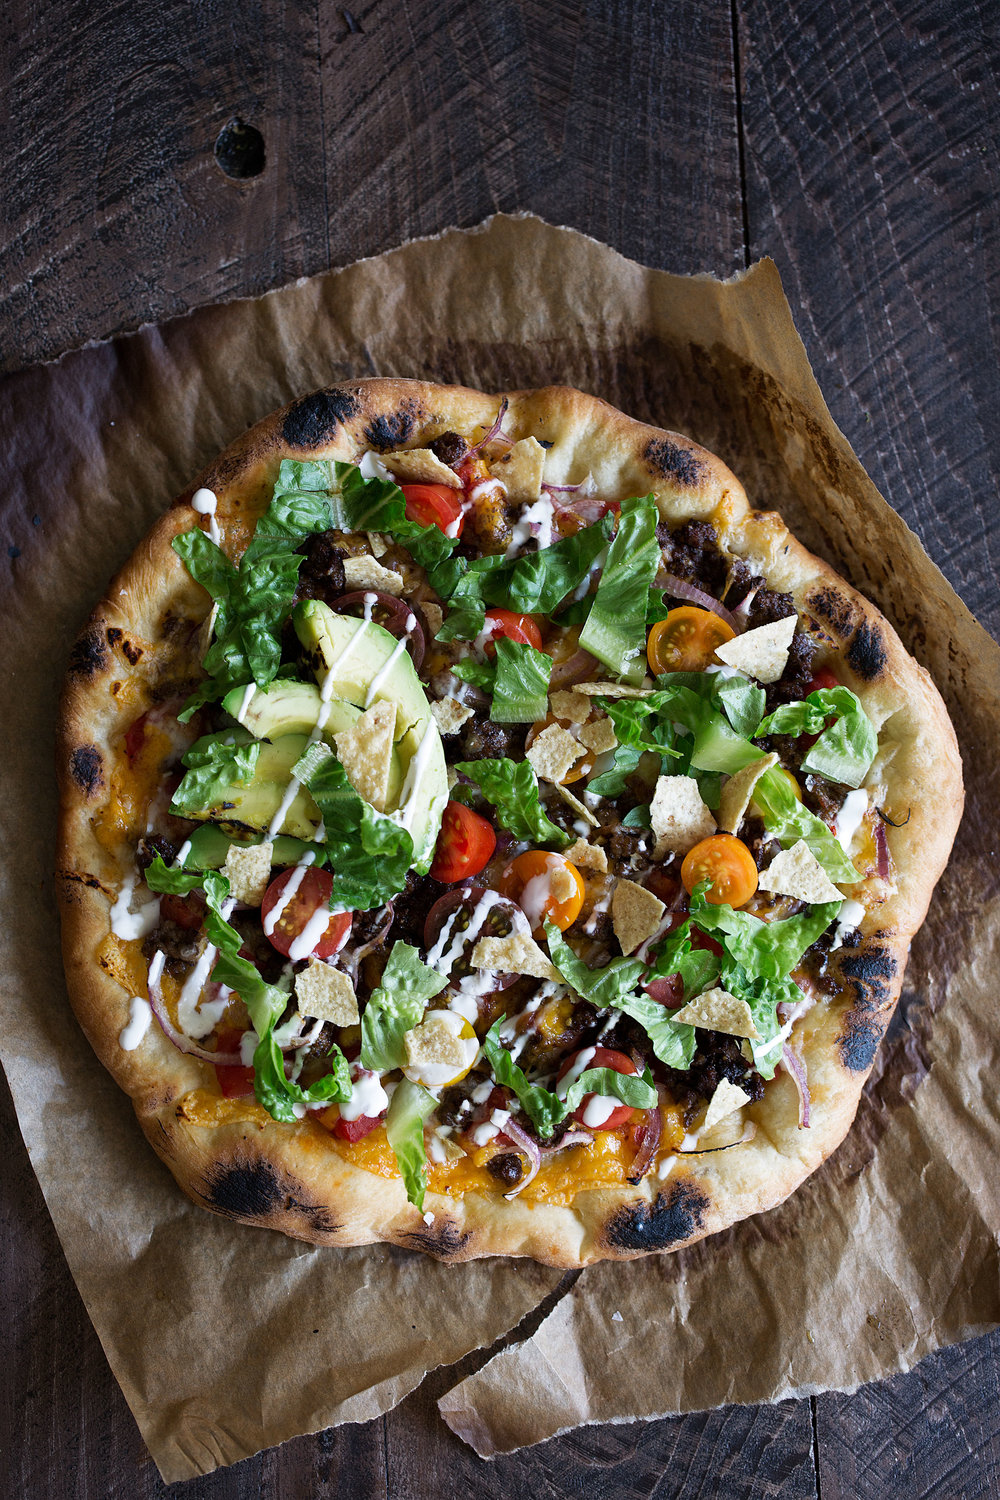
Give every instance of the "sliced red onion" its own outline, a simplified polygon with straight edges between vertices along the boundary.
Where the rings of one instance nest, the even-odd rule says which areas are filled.
[[[750,609],[760,587],[751,589],[740,603],[732,612],[732,617],[737,623],[736,629],[741,632],[747,628]]]
[[[570,1130],[555,1145],[541,1148],[543,1155],[551,1154],[570,1146],[581,1145],[589,1145],[593,1143],[593,1134],[584,1130]]]
[[[810,1128],[811,1100],[807,1081],[806,1068],[803,1062],[787,1043],[781,1051],[786,1068],[795,1082],[799,1098],[799,1128]]]
[[[336,612],[343,612],[362,617],[365,611],[366,599],[374,596],[371,618],[398,639],[406,639],[407,649],[417,670],[422,664],[426,649],[426,635],[422,624],[414,610],[409,604],[390,594],[374,590],[362,590],[343,594],[329,606]]]
[[[880,878],[887,880],[890,876],[891,864],[887,841],[885,826],[882,821],[876,820],[873,833],[876,852],[877,872]]]
[[[682,599],[714,613],[737,634],[746,626],[741,624],[738,618],[710,594],[688,583],[674,575],[659,573],[656,579],[656,586],[661,587],[672,597]]]
[[[649,1172],[655,1159],[662,1133],[662,1120],[659,1108],[655,1107],[647,1111],[644,1123],[640,1128],[641,1136],[637,1133],[639,1149],[628,1174],[628,1181],[635,1186]]]
[[[644,990],[652,999],[672,1009],[680,1007],[683,1003],[683,979],[678,973],[663,977],[659,977],[642,986]]]
[[[563,662],[554,664],[550,677],[550,691],[571,686],[576,683],[594,680],[595,673],[599,671],[597,660],[587,651],[580,649],[575,652]]]
[[[229,1066],[242,1065],[242,1057],[240,1052],[227,1053],[213,1052],[203,1048],[175,1028],[170,1019],[162,989],[158,981],[149,984],[148,989],[150,1007],[162,1031],[179,1051],[219,1066]]]
[[[468,458],[477,456],[483,448],[496,439],[502,437],[507,437],[500,430],[509,405],[509,400],[505,396],[502,400],[498,414],[493,424],[484,437],[480,439],[479,443],[469,450]],[[513,439],[506,439],[511,444]]]
[[[510,1192],[504,1195],[505,1199],[510,1200],[517,1196],[537,1174],[542,1162],[541,1147],[511,1118],[502,1128],[501,1135],[526,1156],[529,1162],[529,1170],[516,1187]]]
[[[386,905],[383,917],[376,930],[366,939],[364,943],[349,953],[345,951],[343,958],[344,967],[355,977],[361,961],[377,947],[387,936],[394,919],[394,904],[391,900]]]

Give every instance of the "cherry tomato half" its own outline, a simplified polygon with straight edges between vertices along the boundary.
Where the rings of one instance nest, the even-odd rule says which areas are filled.
[[[712,611],[688,605],[670,610],[665,620],[655,623],[648,636],[647,657],[651,672],[655,675],[676,671],[701,671],[711,664],[716,648],[734,638],[734,630]]]
[[[581,912],[585,891],[584,882],[576,866],[558,854],[532,849],[516,857],[501,876],[500,887],[504,894],[517,901],[527,917],[535,935],[543,933],[545,919],[551,920],[562,932],[570,927]]]
[[[518,613],[502,608],[495,608],[487,611],[485,619],[493,623],[492,637],[503,636],[516,643],[528,644],[537,649],[542,649],[542,636],[538,624],[531,615]],[[487,639],[485,649],[487,656],[495,655],[496,648],[493,639]]]
[[[237,1064],[216,1064],[215,1068],[220,1088],[224,1098],[235,1098],[252,1096],[254,1092],[254,1070],[252,1066],[244,1066]],[[226,1029],[219,1033],[217,1044],[218,1051],[223,1054],[233,1054],[239,1050],[242,1033],[232,1029]]]
[[[742,841],[730,834],[718,834],[703,840],[694,846],[684,858],[681,868],[682,882],[689,893],[706,881],[711,882],[704,898],[711,904],[729,904],[735,907],[742,907],[756,892],[758,883],[758,872],[750,851]]]
[[[621,1052],[597,1046],[582,1071],[605,1068],[623,1075],[634,1075],[637,1070],[631,1059]],[[618,1104],[598,1126],[585,1126],[585,1116],[588,1105],[596,1097],[592,1092],[584,1095],[574,1115],[574,1119],[582,1126],[606,1130],[614,1130],[627,1123],[635,1113],[634,1107]],[[560,1068],[558,1077],[563,1077],[580,1057],[578,1053],[566,1059]]]
[[[264,896],[261,911],[265,934],[274,948],[287,957],[298,959],[313,956],[323,959],[332,958],[343,945],[352,926],[353,916],[352,912],[330,913],[327,925],[317,933],[313,926],[307,936],[317,938],[306,951],[292,951],[293,945],[303,934],[320,908],[328,906],[332,891],[332,877],[327,871],[309,867],[286,870],[272,881]],[[272,928],[271,915],[279,907],[280,911]],[[286,892],[291,885],[292,893],[286,901]]]
[[[160,919],[171,921],[185,930],[196,931],[201,928],[207,907],[204,896],[198,890],[185,895],[166,893],[160,897]]]
[[[448,801],[444,812],[434,858],[428,873],[435,879],[445,883],[453,883],[479,874],[492,856],[496,846],[496,833],[489,821],[458,801]]]
[[[815,691],[824,690],[829,690],[840,685],[836,676],[829,668],[820,668],[809,681],[804,697]]]
[[[460,490],[441,484],[421,483],[401,485],[405,501],[405,511],[408,519],[422,526],[435,525],[452,537],[461,536],[464,520]]]
[[[342,1139],[353,1144],[363,1139],[378,1127],[384,1121],[385,1115],[373,1116],[362,1115],[353,1120],[349,1120],[339,1117],[332,1126],[332,1133]]]

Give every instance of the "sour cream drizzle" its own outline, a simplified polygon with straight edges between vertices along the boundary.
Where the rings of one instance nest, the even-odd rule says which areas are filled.
[[[148,1002],[140,997],[132,997],[129,1022],[119,1035],[119,1043],[123,1050],[131,1051],[136,1049],[148,1030],[152,1020],[152,1011]]]
[[[863,820],[868,808],[868,793],[863,789],[849,791],[835,821],[835,836],[845,852],[849,852],[851,843],[856,832]]]
[[[191,499],[191,506],[197,513],[209,517],[209,537],[216,545],[220,544],[221,536],[219,527],[216,519],[217,497],[212,490],[202,487],[197,490]]]

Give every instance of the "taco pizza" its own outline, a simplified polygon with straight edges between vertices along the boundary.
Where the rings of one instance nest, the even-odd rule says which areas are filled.
[[[131,1101],[149,1142],[196,1204],[328,1246],[389,1242],[451,1260],[509,1254],[565,1267],[677,1248],[783,1201],[844,1139],[899,993],[908,948],[949,854],[963,803],[956,739],[936,688],[874,607],[796,541],[778,514],[751,509],[738,479],[710,452],[566,387],[495,395],[407,380],[372,379],[319,390],[265,419],[232,445],[176,500],[111,585],[74,646],[61,713],[59,889],[69,998],[90,1042]]]

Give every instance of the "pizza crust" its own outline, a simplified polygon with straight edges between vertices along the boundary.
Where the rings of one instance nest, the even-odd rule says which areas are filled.
[[[821,656],[858,695],[876,726],[897,747],[884,773],[884,806],[902,826],[886,828],[898,889],[863,921],[861,943],[832,953],[828,969],[842,985],[837,998],[814,1007],[797,1025],[793,1039],[807,1066],[812,1103],[812,1128],[798,1129],[798,1099],[792,1078],[781,1072],[744,1116],[757,1126],[753,1139],[712,1154],[679,1155],[666,1178],[579,1192],[568,1206],[473,1193],[460,1200],[428,1193],[429,1224],[407,1201],[400,1179],[379,1176],[353,1165],[314,1119],[282,1126],[251,1101],[232,1101],[223,1118],[204,1124],[190,1101],[219,1096],[212,1066],[176,1050],[154,1023],[135,1051],[124,1051],[117,1040],[129,1018],[130,994],[121,954],[109,938],[109,909],[131,869],[131,842],[115,836],[111,811],[129,808],[121,773],[124,732],[142,711],[187,693],[196,678],[190,644],[206,616],[206,599],[170,547],[171,538],[201,521],[189,501],[202,485],[218,494],[217,518],[229,555],[239,557],[270,498],[278,463],[284,457],[357,459],[364,451],[424,447],[441,432],[489,428],[501,397],[416,381],[375,379],[317,391],[264,419],[227,449],[173,504],[116,577],[74,646],[62,703],[58,748],[61,808],[58,884],[67,979],[73,1008],[98,1056],[129,1096],[149,1142],[193,1201],[226,1216],[319,1244],[354,1245],[385,1241],[454,1261],[487,1255],[522,1255],[566,1267],[681,1247],[784,1200],[844,1139],[900,990],[907,952],[950,851],[964,801],[955,735],[938,692],[879,611],[792,537],[778,514],[751,511],[739,481],[718,459],[687,439],[636,422],[597,399],[564,387],[511,393],[503,430],[516,440],[533,436],[547,447],[546,479],[571,484],[590,474],[608,499],[654,492],[665,520],[710,519],[722,544],[795,599],[803,625],[821,642]]]

